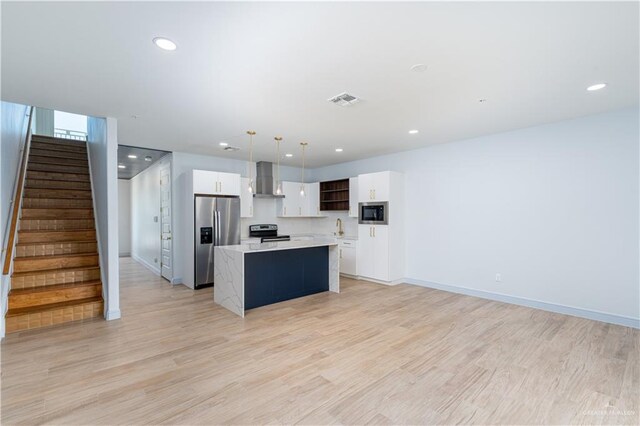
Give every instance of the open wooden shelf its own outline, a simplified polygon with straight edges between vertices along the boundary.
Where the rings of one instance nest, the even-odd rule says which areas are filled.
[[[329,181],[320,183],[320,211],[349,211],[349,179],[340,179],[342,180]]]

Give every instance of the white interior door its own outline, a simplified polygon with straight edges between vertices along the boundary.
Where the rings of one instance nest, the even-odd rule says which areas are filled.
[[[171,200],[172,196],[171,189],[171,163],[169,159],[164,159],[160,166],[160,180],[161,202],[161,275],[171,282],[173,278],[172,245],[171,206]]]

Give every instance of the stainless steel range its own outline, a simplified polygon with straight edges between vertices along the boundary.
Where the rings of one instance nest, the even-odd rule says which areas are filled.
[[[278,235],[278,225],[274,224],[258,224],[256,225],[250,225],[249,230],[249,236],[252,238],[260,238],[262,243],[263,242],[290,241],[290,235]]]

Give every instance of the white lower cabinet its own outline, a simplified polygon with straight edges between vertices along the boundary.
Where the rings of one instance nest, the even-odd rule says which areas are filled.
[[[340,240],[339,243],[340,269],[340,273],[354,276],[358,275],[357,264],[357,241],[351,240]]]
[[[390,245],[388,231],[388,227],[383,225],[358,225],[358,275],[367,278],[383,281],[392,281],[389,272],[389,251]]]
[[[241,178],[240,190],[241,210],[241,218],[249,218],[253,217],[253,204],[254,198],[252,193],[247,190],[250,180],[247,178]]]

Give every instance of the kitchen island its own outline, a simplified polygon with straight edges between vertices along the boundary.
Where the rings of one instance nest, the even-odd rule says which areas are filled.
[[[314,238],[301,241],[286,241],[263,243],[254,243],[215,247],[214,280],[214,301],[237,315],[244,317],[246,310],[326,291],[339,292],[339,255],[338,244],[335,238]]]

